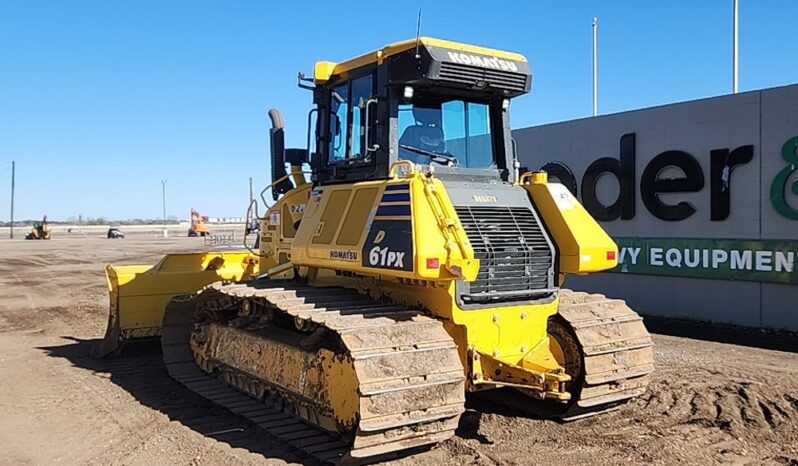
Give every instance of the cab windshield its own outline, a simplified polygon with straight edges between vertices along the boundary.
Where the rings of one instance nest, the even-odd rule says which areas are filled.
[[[408,103],[400,104],[398,109],[399,127],[399,159],[427,165],[436,164],[469,168],[496,168],[496,161],[492,142],[489,104],[453,99],[443,99],[439,97],[417,96]]]

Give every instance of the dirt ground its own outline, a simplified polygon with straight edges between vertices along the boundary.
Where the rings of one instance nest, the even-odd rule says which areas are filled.
[[[121,358],[97,361],[87,355],[104,330],[108,302],[102,266],[107,263],[153,263],[165,252],[204,249],[201,238],[156,239],[154,234],[132,236],[124,240],[84,237],[58,238],[44,242],[0,240],[0,464],[286,464],[296,460],[283,444],[265,438],[255,426],[203,400],[171,380],[162,367],[157,347],[146,345]],[[471,398],[456,437],[433,448],[393,463],[414,465],[575,464],[798,464],[798,354],[753,348],[655,334],[657,370],[648,393],[618,411],[569,424],[533,419]]]

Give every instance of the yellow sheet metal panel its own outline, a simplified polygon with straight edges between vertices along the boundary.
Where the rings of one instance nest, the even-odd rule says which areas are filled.
[[[590,215],[566,187],[558,183],[548,183],[546,173],[523,174],[521,181],[523,186],[530,194],[546,226],[558,248],[559,269],[560,273],[583,273],[596,272],[611,269],[617,265],[617,246],[612,239]]]
[[[425,37],[420,37],[420,42],[425,45],[456,50],[464,52],[469,52],[517,61],[526,62],[526,58],[523,54],[518,53],[462,43],[440,39]],[[415,46],[415,39],[410,39],[404,41],[395,43],[386,47],[390,52],[389,54],[397,53],[406,50]]]
[[[556,313],[557,303],[553,301],[548,303],[532,304],[528,303],[490,308],[464,310],[455,305],[453,312],[453,320],[467,329],[468,343],[471,347],[494,357],[509,364],[521,365],[523,359],[547,337],[547,326],[548,318]]]
[[[311,189],[311,184],[304,184],[291,190],[280,198],[275,204],[271,206],[262,218],[258,256],[260,264],[260,270],[264,272],[284,262],[280,257],[287,257],[292,242],[297,232],[296,226],[303,217]]]
[[[472,281],[476,276],[479,265],[444,187],[440,180],[413,172],[394,179],[362,182],[347,185],[327,186],[315,189],[292,246],[292,262],[296,265],[353,272],[366,275],[447,281],[463,278]],[[346,223],[341,225],[337,243],[320,241],[330,238],[329,230],[340,223]]]
[[[343,217],[342,215],[345,211],[352,191],[351,189],[343,189],[339,190],[334,190],[329,196],[325,204],[312,240],[313,244],[327,245],[331,244],[334,238]]]
[[[351,203],[348,208],[342,225],[337,237],[336,244],[340,245],[351,246],[357,245],[360,241],[364,233],[365,224],[378,193],[379,187],[369,187],[365,188],[356,189]]]
[[[344,185],[326,186],[314,189],[291,249],[293,263],[302,266],[362,273],[369,273],[371,268],[363,255],[369,252],[364,250],[368,232],[379,227],[383,219],[378,212],[385,186],[390,183],[384,179]],[[398,270],[394,272],[409,277],[414,277],[412,271]],[[340,225],[340,230],[337,234],[337,245],[332,240],[335,236],[327,232],[331,227],[334,234]],[[410,216],[406,214],[400,219],[410,224]],[[376,269],[370,272],[376,275],[387,270]],[[318,239],[321,235],[331,240],[324,243]],[[387,233],[383,233],[379,239],[385,239]],[[408,261],[412,260],[412,254],[407,254]],[[395,234],[387,240],[398,238]],[[347,225],[343,225],[345,218]]]
[[[323,83],[329,80],[331,76],[341,74],[372,63],[378,63],[391,56],[415,48],[417,44],[434,47],[438,47],[465,52],[492,56],[503,59],[526,62],[526,57],[521,54],[440,39],[425,37],[420,37],[418,41],[414,38],[389,44],[381,49],[375,50],[340,63],[335,63],[327,61],[321,61],[316,63],[314,71],[314,80],[318,83]]]
[[[287,203],[282,206],[282,236],[285,238],[293,238],[296,233],[295,223],[292,219],[290,206]]]
[[[418,273],[421,277],[431,279],[464,279],[470,281],[475,279],[479,268],[479,260],[474,257],[474,251],[460,222],[443,183],[438,178],[419,176],[411,183],[412,191],[414,226],[415,237],[420,238],[416,243],[416,261]],[[438,235],[429,234],[438,231]]]

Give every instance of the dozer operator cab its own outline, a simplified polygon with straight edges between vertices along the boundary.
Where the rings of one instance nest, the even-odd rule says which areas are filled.
[[[531,75],[526,60],[522,55],[427,38],[396,43],[342,63],[317,62],[311,86],[299,84],[314,91],[314,107],[308,121],[315,115],[315,137],[311,137],[309,128],[308,140],[314,185],[326,185],[389,178],[390,167],[400,160],[431,166],[438,177],[480,180],[492,179],[513,182],[517,177],[509,123],[509,99],[530,91]],[[273,182],[286,174],[282,169],[286,160],[273,160],[273,167],[278,166]],[[287,179],[282,189],[275,189],[275,195],[291,188]]]

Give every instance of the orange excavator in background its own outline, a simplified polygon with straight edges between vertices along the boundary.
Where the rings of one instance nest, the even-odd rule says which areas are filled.
[[[191,211],[191,224],[188,233],[189,237],[203,236],[203,237],[210,234],[210,227],[209,220],[208,216],[203,215],[199,212],[192,208]]]

